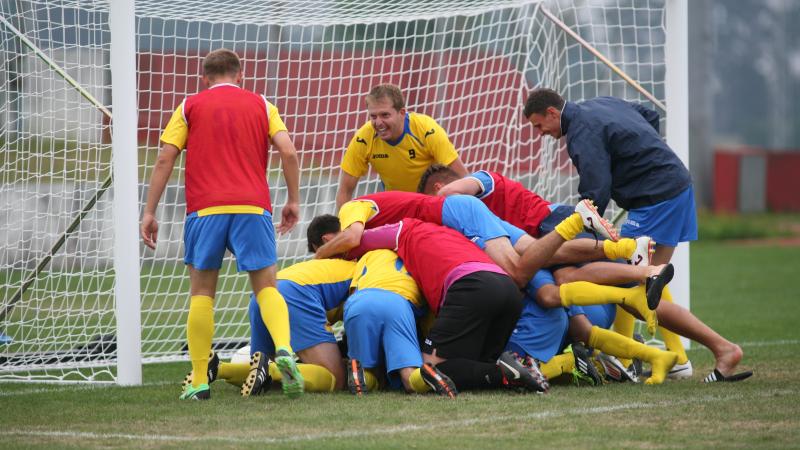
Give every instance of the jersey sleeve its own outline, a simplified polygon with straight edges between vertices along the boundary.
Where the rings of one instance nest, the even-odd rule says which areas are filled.
[[[433,158],[437,163],[448,166],[456,160],[459,156],[454,146],[449,139],[445,130],[436,122],[431,118],[426,118],[424,129],[423,139],[426,146],[430,152]]]
[[[340,210],[338,215],[340,220],[340,225],[342,230],[346,229],[355,222],[360,222],[365,224],[373,215],[377,213],[377,208],[372,202],[360,200],[352,200],[344,204]]]
[[[480,187],[480,192],[475,196],[480,199],[484,198],[490,194],[494,191],[495,184],[494,179],[490,173],[486,171],[482,170],[481,171],[475,172],[469,175],[468,178],[471,178],[477,181]]]
[[[188,136],[188,125],[183,113],[184,101],[176,108],[171,117],[160,138],[161,143],[173,145],[179,149],[184,150]]]
[[[268,113],[269,129],[269,135],[271,139],[275,134],[281,131],[288,131],[288,129],[280,116],[278,108],[265,99],[267,109]]]
[[[380,249],[397,250],[399,235],[402,229],[402,222],[385,225],[380,227],[364,231],[359,246],[353,249],[348,252],[348,257],[353,258],[359,258],[368,252]]]
[[[354,177],[360,177],[366,174],[368,169],[368,163],[369,143],[373,139],[370,135],[372,132],[371,124],[367,123],[358,130],[347,147],[341,165],[341,169],[346,173]]]

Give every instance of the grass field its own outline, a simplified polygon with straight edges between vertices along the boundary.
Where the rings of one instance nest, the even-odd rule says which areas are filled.
[[[800,363],[797,358],[800,346],[796,331],[800,315],[797,292],[792,283],[800,276],[800,247],[727,243],[702,243],[692,246],[692,310],[723,335],[741,344],[746,354],[742,366],[756,371],[754,377],[741,383],[705,385],[699,381],[714,367],[710,352],[695,345],[689,353],[695,368],[695,378],[653,387],[641,385],[610,385],[598,388],[557,385],[546,395],[520,395],[503,392],[462,394],[455,402],[429,396],[408,396],[397,393],[380,393],[357,399],[348,394],[308,394],[298,401],[287,400],[275,390],[262,397],[243,400],[233,386],[215,382],[212,402],[178,402],[179,384],[189,364],[166,364],[145,366],[145,386],[125,388],[0,383],[0,410],[3,416],[0,428],[0,448],[189,448],[484,448],[800,448]]]

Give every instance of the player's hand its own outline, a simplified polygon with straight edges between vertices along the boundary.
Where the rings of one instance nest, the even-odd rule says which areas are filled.
[[[152,249],[156,248],[158,229],[158,223],[154,215],[150,213],[144,213],[140,227],[140,234],[146,246]]]
[[[281,222],[278,227],[278,232],[282,235],[292,230],[299,220],[299,204],[296,202],[287,202],[282,209],[282,215]]]

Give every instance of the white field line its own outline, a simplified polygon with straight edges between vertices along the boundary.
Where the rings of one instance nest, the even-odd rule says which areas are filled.
[[[71,384],[69,385],[61,385],[49,388],[45,387],[5,392],[0,391],[0,397],[6,397],[23,395],[42,394],[47,394],[66,391],[80,391],[101,390],[120,387],[113,384],[93,385],[89,384],[85,385],[79,385]],[[173,381],[163,381],[159,382],[152,382],[144,383],[140,386],[131,386],[134,387],[146,387],[153,386],[178,385]],[[0,389],[3,387],[2,383],[0,383]]]
[[[704,404],[746,399],[741,393],[731,395],[711,395],[679,400],[643,403],[639,402],[626,404],[587,408],[578,408],[559,411],[549,411],[519,415],[507,415],[441,422],[433,424],[412,424],[367,430],[346,430],[334,432],[313,433],[283,437],[266,437],[244,438],[240,436],[191,436],[146,434],[100,433],[73,431],[49,431],[45,429],[22,429],[0,430],[0,436],[18,436],[87,439],[117,439],[135,441],[181,442],[203,442],[216,441],[226,443],[261,443],[266,444],[277,443],[306,442],[342,438],[358,438],[381,435],[387,435],[423,431],[437,431],[443,428],[459,428],[470,425],[529,420],[546,419],[638,409],[643,410],[697,404]],[[799,394],[797,390],[773,390],[754,394],[758,398]]]

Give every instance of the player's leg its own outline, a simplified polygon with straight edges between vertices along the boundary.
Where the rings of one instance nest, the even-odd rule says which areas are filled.
[[[347,371],[348,387],[353,394],[360,395],[378,388],[378,381],[372,370],[380,366],[383,359],[382,345],[386,319],[380,300],[390,296],[390,292],[379,289],[364,289],[355,292],[347,300],[344,307],[344,324],[348,345],[348,362]]]
[[[276,287],[276,258],[275,234],[270,213],[266,211],[262,214],[239,214],[235,216],[231,226],[228,241],[229,248],[236,256],[238,270],[248,272],[252,289],[256,296],[256,300],[259,305],[262,319],[276,347],[275,362],[283,373],[282,384],[284,393],[293,398],[303,393],[303,382],[301,373],[297,369],[291,344],[288,308],[284,299]]]
[[[650,277],[658,274],[663,267],[659,266],[654,266],[632,265],[606,261],[599,261],[585,264],[579,267],[571,266],[558,269],[554,274],[556,280],[558,284],[563,284],[578,281],[584,281],[604,285],[618,285],[630,283],[644,283]]]

